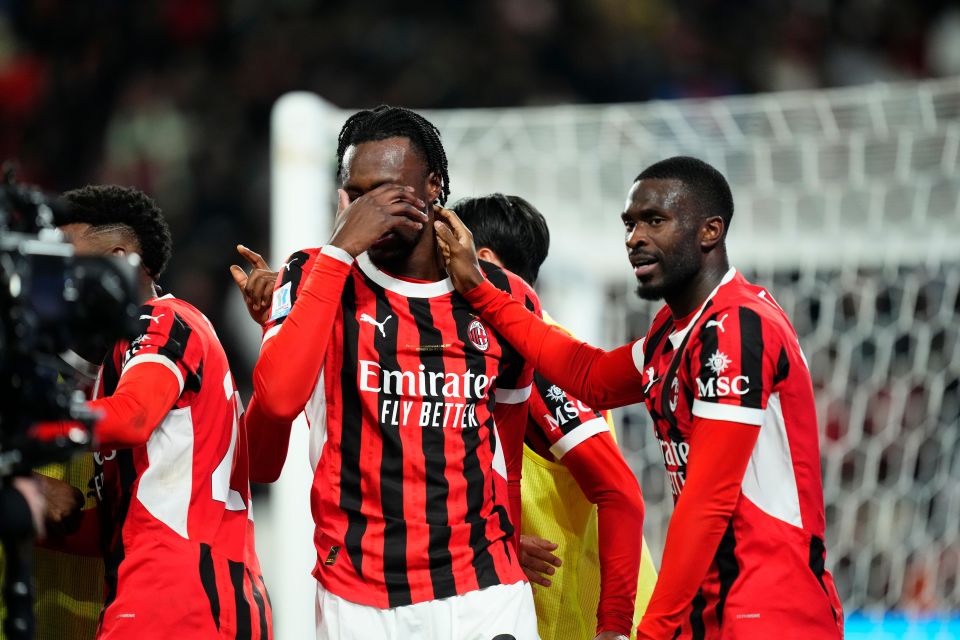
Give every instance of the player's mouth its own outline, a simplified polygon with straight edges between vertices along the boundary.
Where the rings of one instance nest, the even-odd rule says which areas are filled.
[[[650,256],[635,255],[630,257],[631,264],[634,268],[635,276],[639,278],[651,274],[654,270],[659,261],[657,258]]]

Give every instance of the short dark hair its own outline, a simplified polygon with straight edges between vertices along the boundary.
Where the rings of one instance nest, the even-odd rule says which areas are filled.
[[[88,224],[95,228],[116,227],[124,232],[132,234],[139,246],[142,263],[148,275],[156,280],[164,270],[172,254],[172,241],[169,227],[155,201],[138,189],[113,185],[90,185],[66,192],[62,195],[67,207],[56,215],[56,224],[61,225],[79,223]]]
[[[540,267],[548,255],[550,239],[548,226],[544,217],[530,202],[518,196],[496,193],[485,196],[459,200],[453,207],[457,214],[473,234],[476,248],[487,247],[496,253],[505,267],[532,285],[536,282]]]
[[[695,204],[703,217],[718,215],[724,220],[724,235],[729,228],[734,210],[733,197],[728,182],[718,170],[704,161],[688,156],[676,156],[658,162],[648,167],[638,175],[635,181],[650,179],[678,180],[683,183],[694,200]]]
[[[428,171],[440,176],[442,190],[439,199],[441,204],[445,204],[450,192],[447,158],[440,139],[440,134],[438,128],[415,112],[406,108],[382,105],[372,109],[359,111],[346,120],[339,134],[337,154],[337,178],[343,180],[343,158],[347,147],[365,142],[377,141],[395,137],[407,138],[420,153],[428,167]]]

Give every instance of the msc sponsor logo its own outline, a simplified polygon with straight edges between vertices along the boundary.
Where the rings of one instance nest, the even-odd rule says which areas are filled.
[[[696,381],[698,389],[698,397],[703,398],[712,398],[728,396],[732,395],[741,396],[745,394],[749,391],[749,377],[741,375],[732,377],[722,376],[711,378],[705,381],[698,378]]]

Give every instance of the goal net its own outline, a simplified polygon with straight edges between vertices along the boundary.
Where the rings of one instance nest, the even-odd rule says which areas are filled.
[[[960,607],[960,340],[960,78],[935,81],[704,100],[633,104],[423,112],[440,128],[450,163],[452,198],[500,192],[525,196],[545,214],[551,227],[551,255],[540,274],[544,307],[583,338],[610,347],[645,333],[657,306],[635,298],[619,217],[630,184],[643,167],[673,154],[695,155],[715,165],[730,181],[737,206],[728,242],[732,263],[755,281],[770,288],[793,321],[812,369],[821,435],[829,562],[847,611],[946,611]],[[283,98],[274,113],[274,262],[309,238],[318,243],[328,235],[336,134],[350,111],[338,110],[307,93]],[[624,452],[641,481],[647,505],[646,536],[658,559],[672,507],[659,449],[642,406],[619,411],[619,431]]]

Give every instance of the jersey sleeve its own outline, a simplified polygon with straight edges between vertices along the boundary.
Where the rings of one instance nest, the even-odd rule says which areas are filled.
[[[195,330],[170,306],[155,301],[142,306],[140,310],[140,335],[129,343],[123,352],[120,370],[120,376],[138,365],[149,362],[161,364],[176,376],[180,393],[199,391],[202,383],[203,355],[204,351],[201,339]]]
[[[592,436],[610,431],[608,423],[601,414],[552,383],[539,373],[535,373],[529,409],[530,418],[548,445],[550,453],[558,460]]]
[[[729,421],[760,426],[771,394],[778,383],[785,378],[789,366],[782,333],[775,324],[756,310],[746,306],[719,309],[705,317],[698,337],[688,352],[689,375],[693,399],[692,412],[694,416],[707,419]]]
[[[497,379],[496,399],[498,404],[513,404],[526,403],[531,395],[533,379],[533,367],[510,342],[500,336],[503,352],[503,365]],[[483,266],[487,277],[494,286],[506,292],[515,300],[536,316],[542,319],[542,310],[538,296],[526,282],[511,272],[484,263]]]
[[[281,267],[274,288],[270,315],[267,322],[264,326],[263,343],[273,337],[292,310],[306,280],[306,275],[310,273],[319,253],[319,249],[307,249],[292,253]]]

